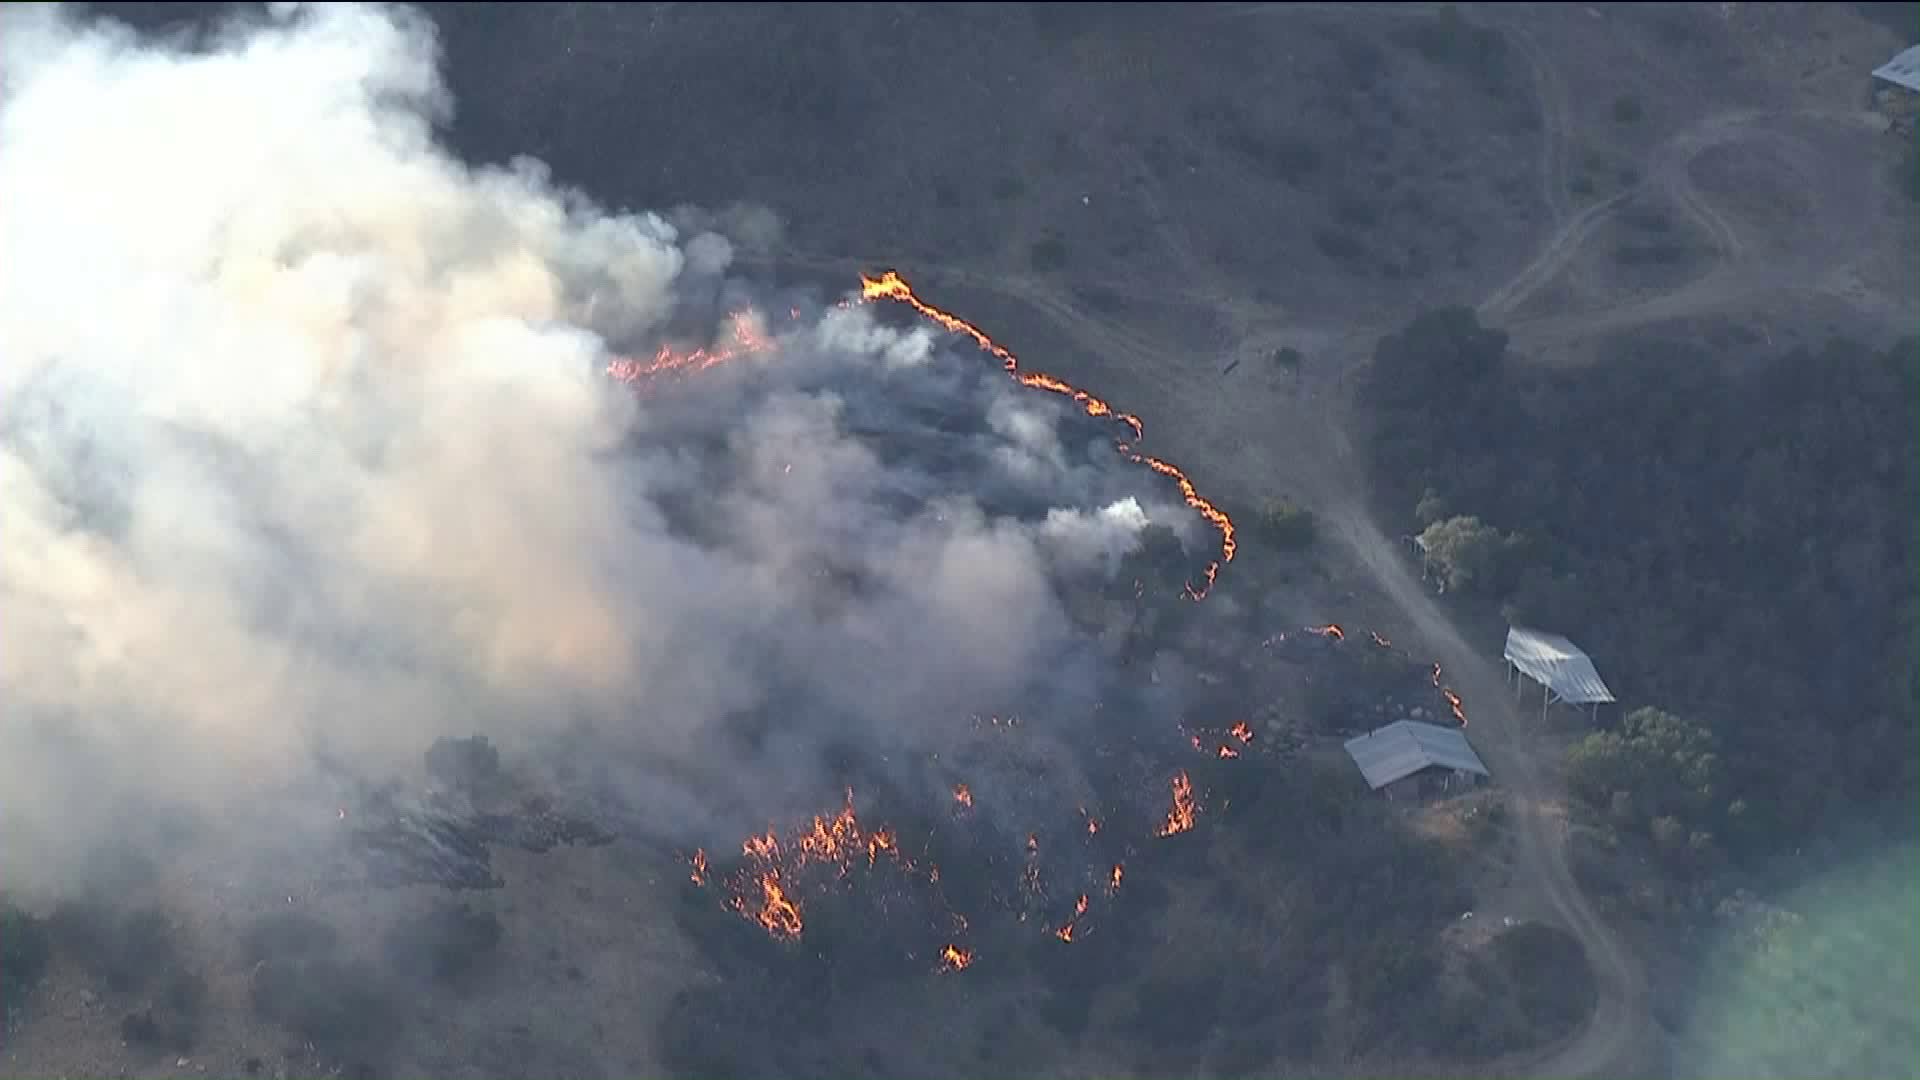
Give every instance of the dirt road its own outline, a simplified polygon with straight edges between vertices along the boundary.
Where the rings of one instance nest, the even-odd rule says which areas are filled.
[[[1536,757],[1523,713],[1517,708],[1487,643],[1471,645],[1411,571],[1409,562],[1352,501],[1335,508],[1332,532],[1369,571],[1373,581],[1408,620],[1411,637],[1442,665],[1447,679],[1467,704],[1472,741],[1506,791],[1514,814],[1519,861],[1568,930],[1582,943],[1597,980],[1599,995],[1596,1010],[1573,1040],[1549,1052],[1504,1063],[1512,1076],[1630,1076],[1643,1061],[1651,1023],[1643,974],[1635,957],[1593,910],[1574,879],[1568,859],[1564,797],[1552,763]]]

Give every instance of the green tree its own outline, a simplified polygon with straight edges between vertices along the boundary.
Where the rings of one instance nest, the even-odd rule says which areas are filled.
[[[1592,733],[1573,746],[1567,757],[1568,780],[1573,792],[1587,804],[1627,824],[1644,824],[1661,855],[1690,866],[1703,867],[1714,860],[1712,825],[1719,821],[1718,802],[1722,788],[1721,762],[1715,737],[1704,725],[1649,707],[1629,712],[1619,730]]]
[[[1264,501],[1257,516],[1257,520],[1261,534],[1276,547],[1288,550],[1297,550],[1310,546],[1315,538],[1315,520],[1310,511],[1285,498],[1275,498]]]
[[[1495,590],[1506,565],[1506,556],[1516,544],[1515,539],[1471,516],[1457,516],[1430,524],[1420,535],[1427,553],[1448,591]]]

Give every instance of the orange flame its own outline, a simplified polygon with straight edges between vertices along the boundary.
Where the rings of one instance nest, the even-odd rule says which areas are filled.
[[[1113,895],[1120,888],[1124,875],[1124,864],[1117,863],[1112,868],[1109,875],[1107,890],[1109,896]]]
[[[973,797],[967,784],[956,784],[953,790],[953,799],[960,807],[970,809],[973,805]]]
[[[761,861],[774,861],[780,858],[780,846],[778,838],[770,828],[766,833],[743,840],[742,853],[749,858]]]
[[[952,972],[964,970],[973,963],[973,953],[971,949],[953,944],[948,944],[942,949],[940,967],[941,972]]]
[[[1229,760],[1238,758],[1241,753],[1229,745],[1221,744],[1217,751],[1217,756],[1223,760]]]
[[[1056,937],[1063,942],[1072,943],[1075,939],[1076,926],[1073,922],[1069,922],[1058,929],[1054,932]]]
[[[630,383],[642,383],[655,377],[675,372],[691,372],[705,370],[743,355],[764,352],[772,348],[773,343],[760,329],[751,313],[741,310],[730,315],[731,343],[680,351],[668,345],[661,345],[650,362],[628,357],[616,357],[609,361],[606,372],[615,379]]]
[[[1248,722],[1241,720],[1234,723],[1230,730],[1229,734],[1244,744],[1248,744],[1254,739],[1255,733]]]
[[[1006,371],[1024,387],[1050,391],[1070,398],[1090,416],[1113,419],[1127,426],[1136,442],[1143,436],[1143,426],[1135,415],[1115,411],[1107,402],[1050,375],[1021,371],[1016,356],[967,321],[922,301],[898,273],[889,269],[878,278],[861,275],[862,301],[885,299],[903,303],[922,316],[948,330],[971,338],[980,348],[1001,361]],[[1118,449],[1131,460],[1175,481],[1186,503],[1221,533],[1221,557],[1205,567],[1203,585],[1196,588],[1189,582],[1183,592],[1193,600],[1203,599],[1213,586],[1220,566],[1233,560],[1237,547],[1234,526],[1229,516],[1200,495],[1181,469],[1163,460],[1135,452],[1130,445],[1122,443]]]
[[[799,937],[805,927],[798,905],[788,897],[781,883],[779,869],[766,870],[759,879],[763,902],[757,911],[747,913],[745,899],[736,896],[731,903],[736,910],[746,913],[775,937],[789,940]]]
[[[798,874],[811,864],[833,867],[842,878],[846,876],[863,850],[870,868],[885,855],[906,872],[917,872],[913,863],[902,852],[895,831],[884,827],[868,832],[863,829],[855,813],[852,789],[847,789],[844,807],[831,818],[816,814],[808,825],[796,829],[785,844],[772,828],[742,841],[742,853],[749,865],[729,880],[727,906],[764,927],[777,938],[797,938],[803,926],[797,889]],[[694,854],[692,878],[696,884],[704,884],[710,872],[704,849]],[[929,883],[938,884],[938,868],[930,865],[925,868]]]
[[[1467,719],[1461,698],[1450,688],[1443,688],[1441,692],[1448,701],[1454,716],[1463,727],[1467,726]]]
[[[1369,635],[1374,645],[1381,648],[1391,648],[1391,641],[1377,632],[1369,631]]]
[[[1088,909],[1089,903],[1089,898],[1086,894],[1082,894],[1077,897],[1075,912],[1075,919],[1084,915]]]
[[[1190,830],[1194,827],[1198,809],[1193,796],[1191,780],[1183,769],[1171,781],[1173,804],[1164,822],[1157,832],[1159,837],[1167,837]]]
[[[1039,844],[1037,834],[1030,833],[1026,843],[1027,850],[1030,855],[1037,854]]]
[[[1320,627],[1307,627],[1306,631],[1338,641],[1343,641],[1345,636],[1343,629],[1335,623]]]
[[[704,849],[697,849],[690,861],[691,866],[690,881],[696,886],[705,887],[708,870],[708,860]]]

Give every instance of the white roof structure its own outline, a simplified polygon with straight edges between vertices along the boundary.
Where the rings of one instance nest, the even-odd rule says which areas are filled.
[[[1402,720],[1349,740],[1343,746],[1359,768],[1371,789],[1376,790],[1432,766],[1489,775],[1488,771],[1461,731],[1421,722]]]
[[[1578,705],[1611,703],[1616,700],[1585,653],[1564,637],[1527,628],[1511,627],[1505,643],[1504,657],[1507,662],[1552,693],[1556,700]]]
[[[1916,45],[1903,50],[1871,73],[1875,77],[1915,92],[1920,92],[1920,45]]]

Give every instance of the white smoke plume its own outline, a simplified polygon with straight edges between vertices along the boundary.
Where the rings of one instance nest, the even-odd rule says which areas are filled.
[[[713,380],[725,402],[642,401],[602,373],[614,349],[648,349],[730,257],[730,241],[647,214],[613,213],[560,186],[536,163],[473,169],[436,146],[434,124],[450,115],[431,25],[403,8],[291,5],[190,52],[44,7],[7,6],[0,25],[0,506],[0,882],[59,889],[73,859],[133,806],[181,804],[216,813],[294,781],[321,754],[373,774],[407,767],[437,734],[536,737],[584,716],[661,762],[692,753],[723,718],[803,699],[844,726],[922,723],[1017,688],[1068,632],[1046,576],[1048,546],[1077,565],[1113,561],[1146,518],[1115,479],[1043,524],[993,515],[928,469],[885,460],[860,437],[908,418],[854,421],[844,395],[800,384],[823,371],[846,370],[972,407],[999,433],[953,459],[982,473],[1016,467],[1021,488],[1073,501],[1076,465],[1053,429],[1065,413],[1000,380],[943,373],[934,335],[879,327],[865,310],[835,311]],[[682,225],[744,216],[756,244],[778,233],[765,217],[687,213]]]

